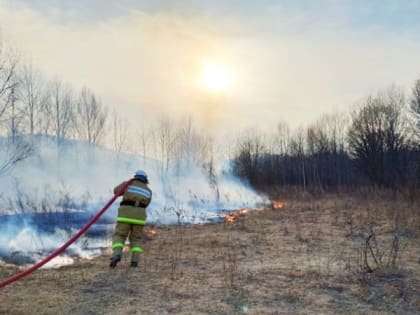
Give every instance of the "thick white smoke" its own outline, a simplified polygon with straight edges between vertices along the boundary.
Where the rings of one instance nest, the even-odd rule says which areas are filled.
[[[59,147],[52,141],[42,138],[36,155],[20,164],[7,176],[1,177],[0,213],[1,217],[0,258],[5,262],[22,264],[33,263],[65,242],[112,198],[114,187],[123,181],[131,178],[136,170],[142,169],[147,172],[153,194],[152,202],[148,208],[148,224],[158,225],[165,224],[196,224],[218,220],[220,211],[227,211],[242,208],[252,208],[265,202],[264,198],[256,193],[249,187],[231,176],[227,165],[219,165],[216,176],[217,180],[211,183],[208,177],[200,167],[191,163],[175,170],[168,169],[163,171],[162,165],[157,161],[134,155],[117,153],[103,148],[91,147],[79,142],[69,142]],[[118,206],[118,199],[97,223],[80,239],[66,251],[65,255],[53,260],[49,266],[72,263],[74,256],[88,258],[99,255],[103,249],[108,248]]]

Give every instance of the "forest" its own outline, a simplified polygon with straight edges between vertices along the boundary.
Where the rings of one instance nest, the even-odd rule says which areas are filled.
[[[286,123],[280,123],[274,136],[266,138],[257,133],[248,133],[240,142],[234,161],[235,173],[251,182],[253,186],[263,188],[269,186],[295,186],[314,192],[332,192],[347,191],[363,187],[384,188],[409,193],[411,197],[419,186],[420,166],[419,144],[420,134],[420,78],[414,82],[410,95],[405,95],[401,88],[392,86],[367,98],[347,114],[326,114],[306,128],[301,128],[292,134]]]

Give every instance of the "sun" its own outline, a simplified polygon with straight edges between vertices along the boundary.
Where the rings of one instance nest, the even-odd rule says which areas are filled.
[[[202,87],[209,91],[214,92],[220,92],[226,90],[231,86],[232,82],[232,73],[230,69],[225,65],[220,62],[211,61],[207,61],[202,63],[201,79],[201,83]]]

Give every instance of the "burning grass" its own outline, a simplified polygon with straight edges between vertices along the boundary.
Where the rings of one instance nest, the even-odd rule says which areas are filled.
[[[257,208],[255,209],[239,209],[229,213],[221,215],[225,223],[231,223],[235,222],[238,218],[244,216],[248,214],[252,211],[253,212],[257,211],[266,210],[266,208]],[[271,209],[274,210],[278,210],[283,208],[285,204],[284,201],[276,200],[278,201],[272,201],[271,205]]]
[[[238,314],[281,314],[285,313],[326,314],[371,313],[375,314],[420,313],[420,215],[418,208],[403,201],[392,201],[373,197],[364,199],[345,196],[298,200],[284,200],[267,209],[258,211],[240,210],[224,217],[224,223],[202,225],[149,227],[146,231],[145,250],[139,268],[130,270],[128,252],[115,270],[108,270],[109,255],[54,270],[41,270],[19,282],[4,288],[1,293],[0,314]],[[399,237],[398,252],[394,265],[385,263],[394,243],[395,234]],[[376,244],[369,238],[376,259],[383,259],[382,263],[375,264],[373,256],[365,251],[367,239],[373,232]],[[0,267],[1,278],[14,273],[15,269]],[[371,269],[367,271],[365,257]]]

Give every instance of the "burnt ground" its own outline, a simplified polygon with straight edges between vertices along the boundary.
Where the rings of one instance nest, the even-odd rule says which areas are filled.
[[[0,290],[0,314],[219,314],[420,314],[420,210],[417,205],[403,200],[385,200],[381,197],[325,196],[321,198],[305,197],[284,200],[284,208],[256,210],[239,217],[232,223],[158,227],[156,236],[145,244],[145,252],[137,269],[130,269],[127,250],[121,263],[113,270],[108,269],[109,251],[100,257],[56,269],[42,269]],[[4,279],[19,271],[15,266],[0,266],[0,278]]]

